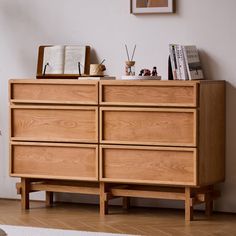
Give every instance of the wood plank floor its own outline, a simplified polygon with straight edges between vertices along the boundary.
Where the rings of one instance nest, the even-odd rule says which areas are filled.
[[[14,200],[0,200],[0,224],[41,227],[50,228],[69,229],[85,231],[95,231],[117,233],[123,233],[139,235],[143,235],[168,236],[172,235],[177,236],[184,236],[188,235],[195,236],[208,236],[212,235],[217,236],[236,236],[236,214],[230,214],[216,213],[209,219],[206,218],[202,212],[196,212],[196,220],[188,225],[185,224],[184,219],[184,211],[182,210],[159,209],[145,208],[132,208],[127,212],[120,207],[110,207],[110,214],[104,217],[99,217],[98,205],[70,204],[58,203],[52,208],[46,208],[43,202],[31,202],[31,209],[28,211],[22,211],[20,207],[20,201]]]

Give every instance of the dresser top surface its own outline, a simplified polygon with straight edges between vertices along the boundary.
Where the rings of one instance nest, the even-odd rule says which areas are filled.
[[[102,80],[98,79],[77,79],[79,80],[71,79],[10,79],[9,82],[10,84],[14,83],[27,84],[98,84],[98,83],[106,85],[106,84],[123,85],[127,84],[130,85],[154,85],[185,86],[190,86],[203,83],[223,83],[226,81],[222,80],[193,80],[189,81],[165,80],[122,80],[106,79]]]

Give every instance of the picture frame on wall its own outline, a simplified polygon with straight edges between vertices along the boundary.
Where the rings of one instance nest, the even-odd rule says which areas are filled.
[[[130,0],[131,2],[131,9],[130,9],[132,14],[140,14],[157,13],[173,13],[174,9],[173,4],[173,0]]]

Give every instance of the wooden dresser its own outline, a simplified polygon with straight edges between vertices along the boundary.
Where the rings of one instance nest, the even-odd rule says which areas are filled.
[[[22,196],[22,208],[29,208],[29,193],[35,191],[46,191],[46,204],[51,206],[53,198],[53,192],[73,192],[100,195],[100,213],[105,215],[108,211],[108,200],[118,197],[123,197],[123,207],[128,207],[130,197],[139,197],[181,200],[185,201],[185,218],[190,221],[193,217],[193,206],[197,204],[206,203],[206,214],[211,214],[213,201],[220,193],[213,189],[214,184],[224,181],[225,175],[225,85],[224,81],[127,81],[105,80],[101,81],[87,80],[10,80],[10,108],[11,126],[10,176],[21,178],[21,183],[17,184],[17,190]]]

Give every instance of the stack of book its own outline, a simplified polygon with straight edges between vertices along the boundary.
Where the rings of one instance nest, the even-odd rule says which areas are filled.
[[[174,81],[175,80],[193,80],[204,79],[202,67],[201,65],[199,56],[198,51],[195,45],[187,46],[175,44],[171,44],[169,45],[170,57],[171,67]]]

